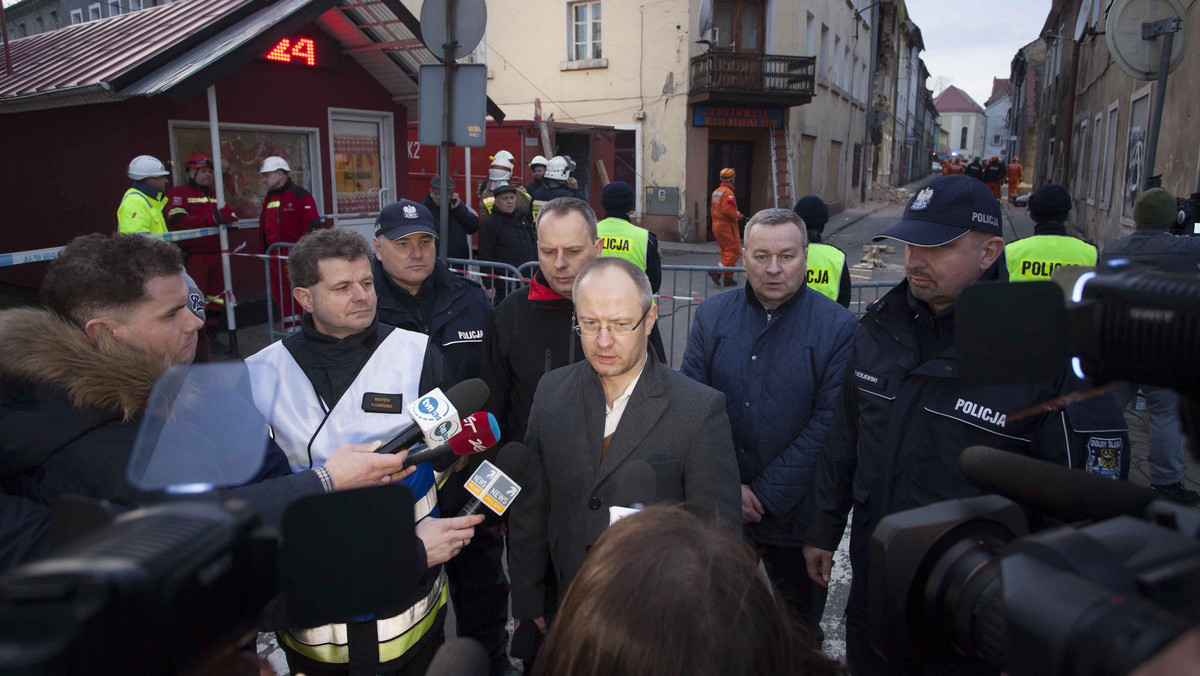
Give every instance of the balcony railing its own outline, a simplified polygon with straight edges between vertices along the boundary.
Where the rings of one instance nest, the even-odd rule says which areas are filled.
[[[688,99],[693,103],[754,103],[793,106],[808,103],[814,94],[815,57],[748,54],[711,51],[691,59],[691,84]]]

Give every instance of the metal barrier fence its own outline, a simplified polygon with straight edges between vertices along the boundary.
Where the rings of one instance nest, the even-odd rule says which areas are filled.
[[[278,242],[269,246],[262,258],[264,263],[266,296],[267,328],[268,337],[271,342],[285,337],[299,330],[303,310],[296,302],[291,291],[290,278],[288,277],[286,259],[295,243]],[[276,301],[280,311],[278,326],[275,317]]]
[[[482,284],[492,298],[495,305],[499,304],[507,294],[517,290],[520,286],[529,282],[532,272],[525,276],[516,268],[505,263],[470,259],[447,258],[447,263],[452,272],[474,279]]]

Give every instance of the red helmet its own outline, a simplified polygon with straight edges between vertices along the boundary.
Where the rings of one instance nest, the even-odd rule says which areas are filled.
[[[194,153],[189,155],[185,162],[185,171],[205,167],[213,168],[213,163],[210,157],[201,153]]]

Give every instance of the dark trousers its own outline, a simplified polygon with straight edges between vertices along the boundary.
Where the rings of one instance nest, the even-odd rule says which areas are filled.
[[[489,654],[492,675],[500,676],[507,666],[508,634],[507,630],[509,586],[502,565],[504,547],[503,540],[478,527],[469,545],[444,565],[449,579],[450,593],[456,616],[457,636],[474,639],[482,644]]]
[[[820,646],[824,636],[819,623],[823,615],[827,596],[827,589],[815,583],[809,578],[801,547],[782,547],[759,544],[757,548],[763,561],[769,578],[776,592],[796,618],[803,623]]]

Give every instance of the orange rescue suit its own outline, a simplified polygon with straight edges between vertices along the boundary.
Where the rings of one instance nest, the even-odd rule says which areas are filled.
[[[1015,161],[1007,165],[1007,171],[1008,193],[1010,199],[1015,197],[1020,182],[1023,176],[1023,170],[1021,165]]]
[[[721,252],[721,265],[725,267],[735,267],[740,256],[741,245],[737,222],[743,216],[739,210],[732,186],[723,182],[711,195],[711,215],[714,234]]]

